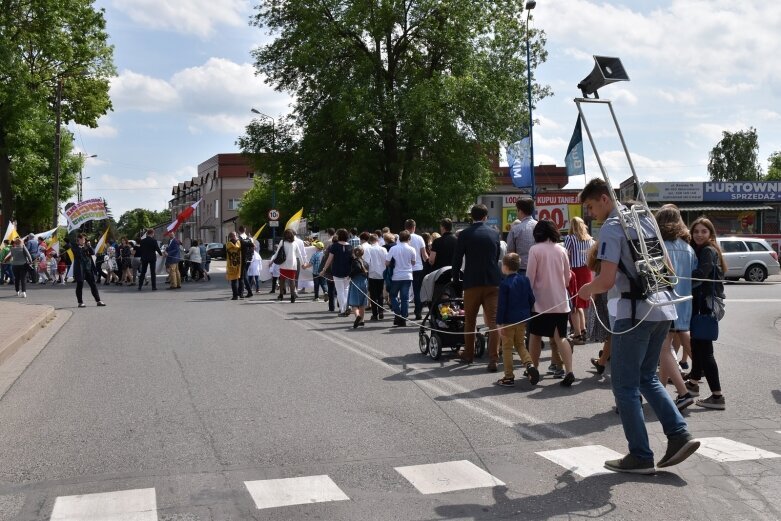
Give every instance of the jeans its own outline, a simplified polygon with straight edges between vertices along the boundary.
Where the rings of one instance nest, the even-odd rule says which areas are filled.
[[[409,291],[412,281],[408,280],[403,280],[397,281],[393,280],[391,284],[390,290],[391,306],[395,314],[406,319],[408,316],[408,299]]]
[[[326,280],[323,276],[317,275],[313,279],[314,285],[314,298],[318,300],[320,293],[321,288],[324,295],[328,295],[328,288]]]
[[[422,286],[423,280],[425,276],[424,270],[419,270],[417,271],[413,271],[413,278],[412,285],[414,300],[414,310],[416,318],[420,317],[422,310],[422,303],[420,295]]]
[[[660,422],[667,437],[676,436],[688,433],[687,425],[670,396],[657,378],[657,369],[662,345],[669,331],[670,321],[644,322],[628,333],[613,335],[611,359],[612,387],[630,453],[641,460],[653,460],[653,453],[650,447],[640,397],[641,393],[653,410]],[[615,321],[614,330],[618,332],[627,331],[633,327],[633,321],[629,319],[620,319]]]

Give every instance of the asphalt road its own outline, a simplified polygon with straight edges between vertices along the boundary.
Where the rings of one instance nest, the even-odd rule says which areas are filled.
[[[775,520],[781,518],[781,285],[731,285],[717,353],[728,410],[689,409],[685,414],[694,435],[709,439],[709,449],[674,468],[651,477],[589,473],[588,463],[602,461],[604,451],[627,452],[607,377],[598,377],[589,368],[588,358],[596,355],[596,344],[575,348],[577,383],[567,390],[548,377],[533,389],[523,380],[510,390],[491,385],[499,376],[485,372],[484,360],[469,367],[456,366],[447,355],[437,363],[419,354],[416,328],[389,329],[390,320],[357,330],[305,294],[296,304],[274,302],[265,292],[246,301],[230,302],[228,284],[217,275],[210,283],[189,283],[180,291],[137,292],[134,288],[101,288],[107,308],[75,309],[73,285],[30,289],[27,301],[71,309],[73,315],[0,400],[0,520],[86,519],[86,504],[104,515],[93,519],[221,520],[550,519],[590,518],[617,519]],[[650,410],[646,409],[653,448],[660,458],[666,441]],[[730,457],[732,441],[750,446]],[[272,506],[296,501],[295,492],[304,494],[301,505]],[[7,286],[0,289],[0,298],[12,298]]]

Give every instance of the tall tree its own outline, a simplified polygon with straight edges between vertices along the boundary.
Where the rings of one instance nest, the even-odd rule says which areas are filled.
[[[111,108],[108,92],[110,78],[115,72],[112,60],[113,48],[109,45],[103,10],[95,10],[92,0],[0,0],[0,196],[3,206],[3,213],[8,219],[16,214],[15,180],[13,163],[22,156],[20,147],[30,146],[28,142],[15,142],[11,136],[24,135],[24,126],[32,118],[48,120],[54,130],[55,103],[61,107],[63,126],[72,121],[95,128],[98,118]],[[53,198],[53,168],[49,164],[47,182],[39,182],[38,189],[46,189]],[[68,195],[66,186],[63,196]]]
[[[754,181],[761,180],[763,176],[758,157],[758,139],[756,129],[751,127],[747,130],[732,132],[724,131],[722,139],[711,151],[709,157],[708,169],[711,181]]]
[[[766,177],[765,175],[765,180],[772,181],[781,181],[781,151],[777,151],[772,153],[768,159],[768,169]]]
[[[161,224],[170,222],[172,219],[170,211],[166,210],[157,211],[139,208],[124,212],[117,223],[117,227],[119,235],[128,237],[130,239],[137,239],[145,229]]]
[[[253,52],[257,68],[277,90],[290,92],[296,101],[288,123],[292,130],[289,149],[279,144],[279,124],[275,130],[276,147],[270,140],[267,122],[248,127],[246,139],[259,147],[244,150],[253,154],[265,149],[290,159],[280,162],[274,177],[290,187],[284,195],[296,198],[299,207],[316,208],[323,222],[373,226],[388,224],[398,227],[407,216],[431,224],[444,215],[462,215],[471,202],[494,183],[488,157],[500,144],[516,138],[527,120],[526,91],[526,66],[534,68],[546,58],[544,33],[532,34],[532,63],[526,64],[525,46],[524,0],[366,0],[264,0],[257,8],[254,25],[271,30],[277,39]],[[548,87],[534,85],[534,96],[537,100],[550,94]]]

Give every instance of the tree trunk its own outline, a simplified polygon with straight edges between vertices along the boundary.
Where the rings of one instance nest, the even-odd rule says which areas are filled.
[[[15,211],[11,182],[11,160],[7,150],[6,137],[4,130],[0,127],[0,201],[2,201],[2,226],[3,232],[7,226],[7,222],[11,221]]]

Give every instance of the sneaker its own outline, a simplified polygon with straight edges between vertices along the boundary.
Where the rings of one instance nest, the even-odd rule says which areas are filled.
[[[524,375],[528,377],[531,385],[535,385],[539,382],[540,378],[540,374],[537,368],[530,364],[525,371]]]
[[[597,358],[591,358],[590,360],[592,365],[593,365],[597,372],[597,374],[601,375],[604,373],[606,366],[599,363],[599,359]]]
[[[82,303],[79,303],[78,306],[78,308],[86,308],[86,304]]]
[[[680,368],[684,370],[688,370],[689,369],[689,365],[688,362],[681,361],[679,364]]]
[[[105,303],[101,301],[97,301],[97,307],[105,307],[106,305]]]
[[[679,411],[682,411],[694,403],[694,400],[691,394],[687,392],[685,395],[678,395],[675,400],[675,404]]]
[[[575,381],[575,377],[573,372],[569,372],[559,384],[563,387],[571,387],[573,382]]]
[[[563,368],[561,369],[557,369],[555,370],[551,373],[553,378],[564,378],[566,374],[565,370]]]
[[[725,410],[725,400],[723,396],[712,395],[708,398],[703,400],[698,400],[695,404],[699,406],[705,408],[721,410]]]
[[[21,298],[21,291],[17,291],[17,293],[16,291],[17,297]]]
[[[696,440],[688,433],[681,435],[668,438],[668,444],[666,452],[664,456],[657,465],[660,468],[676,465],[682,462],[694,453],[700,446],[700,442]]]
[[[24,291],[22,291],[21,294],[21,298],[27,298],[26,292]]]
[[[546,374],[551,375],[560,370],[558,366],[555,364],[550,364],[547,370]]]
[[[656,473],[656,471],[653,460],[642,460],[631,454],[629,454],[620,459],[604,461],[604,467],[612,471],[626,473],[642,474],[647,475]]]
[[[688,381],[685,384],[687,390],[689,394],[693,397],[698,397],[699,395],[699,385]]]

